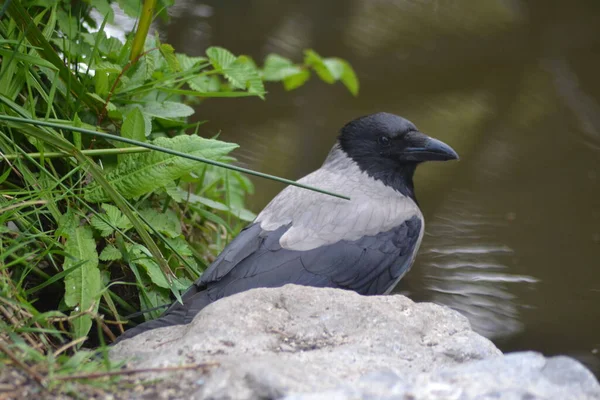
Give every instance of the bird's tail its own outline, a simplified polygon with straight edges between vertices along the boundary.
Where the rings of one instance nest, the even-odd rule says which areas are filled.
[[[190,323],[198,312],[211,302],[211,300],[205,291],[200,291],[194,284],[182,297],[183,303],[175,302],[158,318],[154,320],[144,322],[126,331],[122,334],[112,343],[113,345],[125,339],[128,339],[147,331],[159,328]]]

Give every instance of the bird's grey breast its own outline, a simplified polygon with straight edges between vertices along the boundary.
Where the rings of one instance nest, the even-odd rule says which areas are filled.
[[[256,220],[264,231],[273,231],[284,225],[290,224],[290,228],[279,238],[282,248],[293,250],[309,250],[343,240],[351,241],[389,231],[415,216],[422,220],[422,214],[414,201],[362,172],[357,165],[338,148],[334,148],[321,168],[298,181],[302,183],[349,196],[352,200],[346,200],[291,186],[285,189],[271,201],[259,215]]]

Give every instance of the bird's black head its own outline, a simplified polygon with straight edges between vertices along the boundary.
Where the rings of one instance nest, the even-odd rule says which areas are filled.
[[[382,112],[362,117],[348,123],[342,128],[339,138],[341,149],[358,164],[359,168],[370,176],[414,199],[413,175],[418,164],[427,161],[444,161],[458,159],[457,153],[449,146],[418,131],[413,123],[396,115]]]

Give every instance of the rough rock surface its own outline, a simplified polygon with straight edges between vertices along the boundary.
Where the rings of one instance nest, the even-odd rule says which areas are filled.
[[[219,363],[207,372],[202,370],[181,372],[162,378],[186,382],[185,398],[228,399],[280,398],[295,399],[479,399],[600,399],[600,387],[591,373],[574,360],[564,357],[545,358],[535,353],[517,353],[505,356],[488,340],[472,331],[466,318],[448,308],[428,303],[415,303],[401,295],[364,297],[348,291],[287,285],[281,288],[253,290],[223,299],[208,306],[188,325],[153,330],[117,344],[110,354],[115,358],[130,358],[130,367],[158,367],[205,362]]]

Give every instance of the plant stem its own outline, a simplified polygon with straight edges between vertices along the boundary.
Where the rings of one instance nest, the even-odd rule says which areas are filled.
[[[122,154],[146,152],[150,151],[150,149],[142,147],[129,147],[125,148],[102,149],[80,150],[84,155],[91,156]],[[42,153],[35,153],[15,154],[5,155],[1,158],[11,161],[19,158],[41,158],[42,156],[45,158],[55,158],[72,157],[72,154],[65,153],[61,152],[46,152]]]
[[[145,0],[143,4],[141,13],[134,39],[132,44],[132,48],[130,56],[130,61],[136,60],[143,51],[146,38],[148,34],[151,23],[153,18],[154,12],[156,6],[157,0]]]

